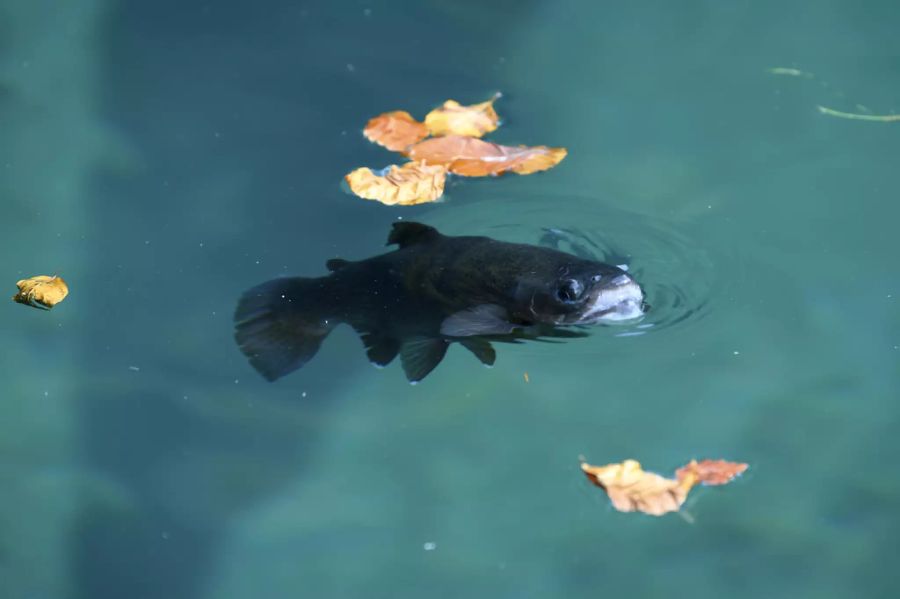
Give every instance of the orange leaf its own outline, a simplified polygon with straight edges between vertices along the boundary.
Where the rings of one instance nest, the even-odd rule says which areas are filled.
[[[388,205],[411,205],[435,201],[443,194],[447,171],[443,166],[430,166],[414,162],[410,162],[400,166],[392,165],[380,171],[375,172],[366,167],[358,168],[344,177],[355,195],[368,199],[376,200]]]
[[[16,302],[31,306],[36,308],[48,310],[65,298],[68,293],[68,288],[64,280],[57,276],[38,275],[27,279],[17,281],[18,292],[12,299]]]
[[[726,484],[745,471],[749,466],[745,463],[735,463],[722,460],[703,460],[699,462],[692,460],[689,464],[676,470],[676,478],[681,480],[691,473],[697,478],[698,482],[707,485],[721,485]]]
[[[510,171],[523,175],[549,169],[559,163],[566,155],[567,151],[563,148],[551,148],[544,146],[504,146],[469,137],[451,135],[425,140],[411,147],[408,155],[415,160],[422,160],[429,164],[444,164],[450,172],[464,176],[480,176],[497,175]]]
[[[410,146],[420,141],[428,136],[428,129],[424,124],[417,121],[408,113],[404,111],[395,111],[382,114],[369,120],[363,132],[367,139],[392,151],[404,151]]]
[[[493,103],[501,94],[497,94],[486,102],[467,106],[461,105],[453,100],[447,100],[442,106],[431,111],[425,118],[425,124],[431,134],[436,136],[455,135],[480,137],[498,128],[499,118],[493,107]]]
[[[710,484],[723,484],[728,482],[735,476],[747,468],[747,464],[734,464],[722,461],[705,460],[699,463],[695,461],[678,470],[676,479],[669,479],[656,474],[643,471],[639,462],[632,460],[626,460],[620,464],[610,464],[603,466],[592,466],[583,462],[581,466],[589,480],[606,491],[615,509],[625,512],[638,511],[657,516],[680,509],[692,487],[699,482]]]

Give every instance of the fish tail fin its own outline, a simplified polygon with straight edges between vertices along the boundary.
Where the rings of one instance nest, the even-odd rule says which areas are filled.
[[[273,381],[301,367],[315,355],[324,339],[336,323],[329,320],[316,299],[320,294],[321,279],[293,277],[270,280],[246,291],[240,299],[234,316],[235,328],[235,338],[239,347],[254,368],[267,380]]]

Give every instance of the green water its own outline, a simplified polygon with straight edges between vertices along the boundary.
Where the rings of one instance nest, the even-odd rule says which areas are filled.
[[[318,597],[895,597],[899,494],[900,282],[897,242],[900,123],[835,119],[815,107],[881,115],[900,111],[900,8],[892,2],[536,2],[247,2],[0,1],[0,270],[11,297],[16,279],[37,274],[62,274],[71,295],[49,314],[8,302],[0,312],[4,344],[0,408],[0,597],[30,599]],[[486,370],[458,346],[421,385],[408,386],[398,365],[372,369],[352,330],[337,329],[308,367],[272,385],[252,371],[232,341],[231,313],[243,289],[279,274],[321,275],[329,257],[362,258],[382,251],[389,225],[399,218],[425,221],[445,231],[536,243],[547,227],[570,230],[574,239],[627,262],[654,306],[643,326],[597,329],[585,340],[499,347],[496,367]],[[451,182],[445,202],[417,208],[388,208],[344,194],[340,177],[357,166],[383,167],[395,158],[359,134],[369,116],[401,108],[420,116],[445,99],[479,102],[499,90],[503,125],[491,138],[500,142],[566,146],[570,156],[546,174]],[[749,462],[750,472],[727,487],[694,491],[679,517],[617,513],[579,471],[579,455],[596,464],[634,458],[664,474],[692,458],[721,457]],[[771,73],[775,67],[800,69],[804,76]]]

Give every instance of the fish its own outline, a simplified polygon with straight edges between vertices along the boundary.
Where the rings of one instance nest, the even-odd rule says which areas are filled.
[[[267,281],[246,291],[239,300],[234,317],[236,342],[241,352],[264,378],[272,382],[304,366],[315,356],[325,338],[337,325],[348,324],[360,335],[370,363],[383,368],[399,356],[405,376],[411,384],[421,381],[442,361],[450,345],[458,342],[486,366],[493,366],[497,354],[491,342],[520,342],[531,339],[584,336],[578,329],[588,325],[626,323],[642,318],[647,308],[642,288],[623,268],[549,248],[527,244],[506,242],[483,236],[448,236],[429,225],[408,221],[393,223],[386,244],[398,246],[392,251],[354,262],[336,257],[326,262],[329,275],[318,277],[283,277]]]

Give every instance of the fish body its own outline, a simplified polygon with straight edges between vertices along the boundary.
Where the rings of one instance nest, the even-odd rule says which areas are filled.
[[[450,344],[457,341],[488,366],[496,360],[491,341],[508,341],[541,336],[573,336],[560,327],[632,320],[643,315],[643,291],[623,269],[544,247],[498,241],[487,237],[443,235],[432,227],[414,222],[395,223],[387,241],[398,246],[396,250],[360,261],[331,260],[326,264],[331,273],[321,278],[283,278],[269,281],[247,291],[240,300],[235,316],[237,344],[253,365],[267,379],[274,380],[302,366],[316,353],[322,341],[337,324],[347,323],[360,334],[371,362],[383,367],[399,355],[407,378],[413,383],[422,379],[438,365]]]

